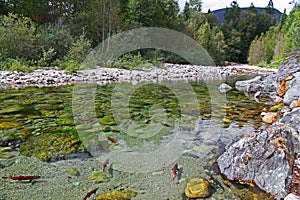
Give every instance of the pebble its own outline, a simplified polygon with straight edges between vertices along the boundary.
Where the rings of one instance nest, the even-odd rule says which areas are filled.
[[[203,80],[224,79],[228,77],[236,75],[255,74],[269,73],[273,70],[261,68],[254,68],[248,65],[242,66],[213,67],[190,65],[168,64],[164,64],[163,68],[153,67],[149,68],[151,69],[136,70],[129,71],[129,70],[113,68],[103,68],[82,70],[71,73],[67,72],[56,67],[41,69],[36,70],[32,72],[0,71],[0,79],[1,81],[0,88],[15,88],[17,89],[30,86],[42,87],[49,86],[57,86],[81,82],[96,83],[100,85],[104,85],[111,82],[120,81],[125,81],[130,82],[135,81],[139,82],[145,80],[152,81],[175,80],[179,79],[186,80]]]

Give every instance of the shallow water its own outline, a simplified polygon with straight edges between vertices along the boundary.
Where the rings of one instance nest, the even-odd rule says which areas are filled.
[[[0,91],[0,146],[19,147],[5,154],[18,156],[10,159],[0,159],[1,176],[16,175],[27,175],[31,173],[36,173],[48,181],[32,185],[28,184],[22,189],[18,182],[12,182],[2,179],[3,184],[0,194],[6,199],[28,199],[27,195],[33,195],[30,199],[40,199],[39,194],[32,191],[37,187],[39,191],[44,192],[44,199],[62,199],[62,196],[50,192],[54,189],[62,192],[65,199],[82,199],[85,192],[99,186],[98,194],[114,189],[131,189],[140,193],[133,199],[182,199],[186,182],[191,178],[200,176],[210,180],[212,191],[211,199],[244,199],[243,195],[249,197],[262,194],[254,190],[224,186],[221,176],[217,173],[213,164],[216,157],[225,145],[247,133],[251,134],[263,124],[260,118],[260,112],[266,106],[257,103],[239,91],[233,90],[225,94],[220,93],[217,88],[222,81],[198,82],[177,81],[156,83],[151,82],[135,84],[125,83],[111,84],[103,86],[87,85],[40,88],[31,87],[18,90],[8,89]],[[96,184],[89,180],[89,175],[95,171],[102,171],[101,167],[105,160],[109,160],[110,180],[105,183]],[[172,168],[174,163],[178,163],[183,172],[181,176],[172,181]],[[70,178],[64,171],[71,166],[77,168],[81,173],[80,177]],[[31,159],[33,163],[19,166],[23,162],[31,162],[21,156],[36,157],[40,160]],[[65,191],[60,189],[61,184],[74,185]],[[79,160],[65,160],[69,154],[77,156]],[[40,169],[33,170],[27,166],[40,165]],[[86,155],[83,151],[94,157],[81,161]],[[48,164],[38,161],[59,161],[54,163]],[[14,193],[14,189],[24,195],[20,197]],[[225,81],[233,86],[235,79]],[[53,173],[53,177],[45,174]],[[66,179],[62,179],[58,175],[62,175]]]

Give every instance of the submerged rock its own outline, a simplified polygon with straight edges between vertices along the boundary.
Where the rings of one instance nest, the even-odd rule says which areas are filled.
[[[71,167],[67,169],[66,172],[68,175],[75,176],[80,176],[80,172],[78,171],[79,170],[74,167]]]
[[[104,172],[93,172],[89,177],[90,180],[94,183],[100,183],[107,182],[109,181],[111,177],[108,173]]]
[[[224,83],[220,85],[219,88],[218,88],[221,93],[225,93],[233,89],[232,88],[232,87]]]
[[[138,193],[134,191],[130,190],[112,190],[112,191],[102,194],[98,195],[96,199],[97,200],[129,200],[137,195]]]
[[[209,196],[210,196],[210,188],[209,190],[210,185],[208,181],[204,179],[200,178],[192,178],[187,184],[185,190],[185,195],[189,198],[205,198]]]

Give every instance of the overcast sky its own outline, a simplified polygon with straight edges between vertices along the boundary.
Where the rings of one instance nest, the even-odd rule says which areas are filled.
[[[208,9],[211,9],[211,11],[223,8],[230,7],[230,5],[233,0],[202,0],[202,11],[207,13]],[[239,7],[249,7],[251,4],[252,1],[254,5],[256,7],[266,7],[268,4],[269,0],[236,0],[239,5]],[[293,0],[273,0],[274,6],[277,9],[282,12],[284,11],[284,8],[286,8],[287,14],[290,12],[293,7],[294,6],[288,3]],[[181,9],[184,7],[186,0],[178,0]]]

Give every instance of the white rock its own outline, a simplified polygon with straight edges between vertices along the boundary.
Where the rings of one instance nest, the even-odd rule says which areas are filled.
[[[232,88],[232,87],[224,83],[223,83],[218,87],[220,88],[218,88],[221,93],[225,93],[233,89]]]
[[[287,195],[284,199],[285,200],[300,200],[300,197],[295,195],[291,193]]]

